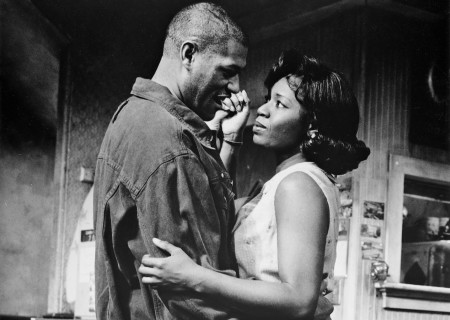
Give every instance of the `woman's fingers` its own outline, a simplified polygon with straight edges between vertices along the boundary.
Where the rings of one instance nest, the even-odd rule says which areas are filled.
[[[143,276],[142,279],[142,283],[150,285],[155,288],[156,287],[161,285],[162,283],[161,279],[154,277],[147,276]]]
[[[145,265],[146,264],[141,264],[138,270],[143,276],[154,276],[159,277],[160,275],[160,271],[158,268],[154,267],[150,267]]]
[[[142,283],[146,284],[151,285],[152,288],[156,288],[164,284],[164,282],[161,278],[161,270],[157,268],[145,266],[144,264],[141,264],[138,270],[139,272],[142,276]],[[143,260],[144,263],[144,257],[142,260]]]
[[[241,94],[243,99],[245,103],[245,106],[249,107],[250,101],[250,99],[249,99],[247,94],[245,90],[242,90]]]
[[[142,261],[141,261],[144,266],[148,267],[161,268],[163,259],[165,259],[166,258],[161,258],[151,257],[151,256],[147,254],[143,256]]]
[[[233,92],[230,97],[225,99],[222,101],[222,105],[223,109],[228,111],[235,112],[239,112],[243,110],[244,108],[248,107],[250,101],[245,90],[242,91],[235,94]]]
[[[143,283],[150,284],[153,289],[156,285],[159,288],[171,288],[171,290],[186,290],[193,282],[191,278],[196,272],[196,268],[200,268],[182,249],[167,242],[154,238],[153,241],[156,246],[161,249],[170,253],[170,257],[160,258],[153,257],[147,254],[142,257],[142,260],[138,270],[143,279]]]
[[[155,288],[162,284],[163,282],[160,278],[159,276],[160,270],[156,268],[148,267],[144,266],[146,265],[141,264],[138,271],[142,276],[142,283],[150,285],[154,288]]]
[[[157,238],[153,238],[152,240],[155,245],[159,248],[167,252],[171,255],[175,253],[177,249],[180,249],[166,241],[161,240]]]
[[[240,105],[240,101],[237,95],[236,94],[232,94],[230,98],[230,99],[233,104],[235,108],[236,112],[240,112],[242,108],[241,103]]]
[[[235,107],[231,99],[229,98],[225,98],[222,102],[222,108],[227,111],[234,112],[236,111]]]

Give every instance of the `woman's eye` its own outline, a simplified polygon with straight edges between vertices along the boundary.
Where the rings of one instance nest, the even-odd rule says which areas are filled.
[[[263,97],[265,98],[264,99],[265,103],[267,103],[270,99],[271,98],[267,95]]]
[[[277,101],[276,106],[280,108],[286,108],[286,106],[282,103],[279,101]]]

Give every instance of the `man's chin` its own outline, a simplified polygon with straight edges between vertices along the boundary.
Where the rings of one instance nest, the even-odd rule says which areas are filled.
[[[204,122],[205,120],[205,122],[213,120],[214,116],[215,115],[209,115],[201,117]]]
[[[207,111],[209,112],[206,112],[198,113],[198,116],[204,121],[209,121],[213,119],[215,115],[215,111],[214,113]]]
[[[222,105],[215,102],[213,102],[213,104],[209,106],[204,108],[204,113],[201,115],[200,116],[204,121],[208,121],[212,120],[215,116],[217,112],[217,111],[222,110]]]

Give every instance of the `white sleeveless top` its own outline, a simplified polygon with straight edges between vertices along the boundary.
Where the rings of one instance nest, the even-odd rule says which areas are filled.
[[[260,194],[240,209],[237,216],[237,221],[233,230],[236,256],[239,269],[239,278],[250,278],[272,282],[281,282],[278,270],[277,229],[274,200],[276,190],[279,184],[285,177],[294,172],[303,172],[309,175],[318,185],[324,194],[328,203],[330,217],[326,243],[323,274],[327,273],[328,277],[332,277],[336,256],[336,247],[338,232],[338,221],[339,199],[338,189],[326,174],[314,162],[302,162],[291,166],[279,172],[265,183]]]

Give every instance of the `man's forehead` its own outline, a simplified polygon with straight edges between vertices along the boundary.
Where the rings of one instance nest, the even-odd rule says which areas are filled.
[[[223,45],[223,49],[219,55],[223,65],[228,66],[233,66],[243,69],[241,68],[245,68],[248,49],[244,45],[237,41],[231,39],[227,41],[226,45]]]

